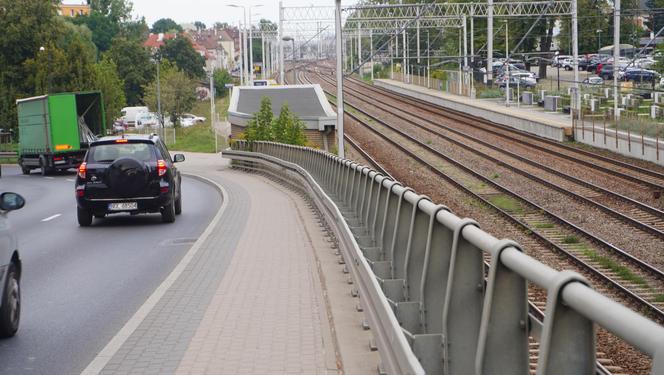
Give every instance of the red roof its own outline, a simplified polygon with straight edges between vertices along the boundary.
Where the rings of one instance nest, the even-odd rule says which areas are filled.
[[[167,40],[174,39],[178,36],[174,33],[163,33],[155,34],[151,33],[148,37],[148,39],[144,42],[144,46],[150,48],[158,48],[164,45],[164,42]]]

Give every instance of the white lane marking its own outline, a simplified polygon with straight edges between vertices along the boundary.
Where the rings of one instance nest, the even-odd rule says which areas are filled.
[[[67,180],[66,178],[67,181],[74,182],[77,180],[68,178]]]
[[[56,214],[51,216],[50,216],[41,220],[43,222],[47,222],[52,220],[62,215],[60,214]]]
[[[46,176],[46,177],[43,178],[50,179],[55,179],[55,177]]]
[[[83,375],[96,375],[100,373],[106,365],[149,314],[163,296],[183,272],[194,257],[202,245],[212,233],[218,223],[221,219],[229,203],[229,197],[225,189],[218,183],[210,179],[197,175],[182,173],[189,177],[205,181],[213,185],[220,193],[222,197],[222,205],[217,213],[198,240],[192,246],[165,280],[161,283],[144,303],[80,374]]]

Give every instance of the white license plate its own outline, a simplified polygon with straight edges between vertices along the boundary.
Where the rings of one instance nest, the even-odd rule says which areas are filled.
[[[121,202],[119,203],[110,203],[109,206],[109,210],[114,211],[137,210],[137,202]]]

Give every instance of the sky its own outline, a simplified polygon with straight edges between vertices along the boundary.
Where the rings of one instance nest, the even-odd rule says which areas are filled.
[[[262,4],[262,7],[252,8],[252,21],[255,22],[264,17],[277,23],[278,18],[279,0],[162,0],[132,0],[135,17],[144,16],[149,26],[160,18],[171,18],[178,23],[192,23],[196,21],[201,21],[209,26],[218,21],[236,25],[243,16],[243,9],[228,7],[229,3],[245,6]],[[319,6],[329,5],[334,6],[334,0],[283,0],[283,6],[301,7],[314,5]]]

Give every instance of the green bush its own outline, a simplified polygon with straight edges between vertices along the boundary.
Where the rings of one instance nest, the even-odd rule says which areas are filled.
[[[303,122],[290,109],[287,103],[282,104],[280,113],[278,117],[274,119],[271,102],[268,97],[262,97],[260,109],[249,122],[245,132],[245,138],[249,141],[272,141],[289,144],[298,145],[306,145],[306,138],[304,132],[305,127]]]

